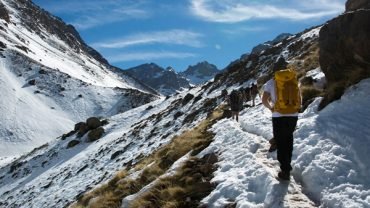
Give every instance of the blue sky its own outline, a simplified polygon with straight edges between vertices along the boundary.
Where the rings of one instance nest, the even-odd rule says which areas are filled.
[[[256,45],[272,39],[282,33],[290,33],[294,34],[302,31],[307,28],[321,24],[343,12],[345,0],[312,0],[308,1],[292,0],[185,0],[178,1],[170,0],[39,0],[32,0],[36,4],[55,15],[61,18],[68,23],[74,25],[86,43],[96,49],[113,65],[126,69],[140,64],[153,62],[163,67],[172,66],[178,71],[183,71],[189,66],[205,60],[216,65],[221,70],[232,61],[249,52]]]

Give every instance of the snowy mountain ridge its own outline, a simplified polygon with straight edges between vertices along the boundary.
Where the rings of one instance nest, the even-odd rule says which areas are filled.
[[[220,73],[220,72],[215,65],[211,64],[206,61],[204,61],[198,63],[194,65],[189,66],[186,70],[180,73],[178,73],[186,78],[187,78],[192,85],[196,85],[203,84],[208,81],[212,79],[216,74]]]
[[[136,78],[142,82],[145,83],[162,94],[167,96],[186,89],[190,87],[190,83],[182,76],[175,72],[175,71],[172,67],[168,67],[165,69],[161,67],[154,63],[150,63],[148,64],[144,64],[128,69],[123,72],[125,72]]]
[[[0,158],[16,156],[54,139],[72,127],[74,123],[85,120],[89,117],[113,115],[133,108],[157,98],[154,91],[130,77],[119,75],[113,72],[112,68],[99,54],[84,43],[72,26],[65,25],[62,21],[39,8],[29,1],[16,1],[0,0],[0,6],[2,13],[0,20],[0,64],[1,100],[0,112],[4,120],[0,125]],[[32,18],[41,18],[36,21]]]

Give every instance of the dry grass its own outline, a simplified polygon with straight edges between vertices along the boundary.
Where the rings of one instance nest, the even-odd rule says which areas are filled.
[[[180,169],[175,175],[163,178],[148,191],[137,198],[131,205],[132,208],[173,207],[179,208],[198,207],[200,204],[200,200],[209,194],[214,188],[214,184],[210,183],[211,178],[215,168],[214,164],[217,160],[209,160],[210,156],[206,156],[202,158],[191,157]]]
[[[152,154],[140,161],[132,167],[133,171],[143,170],[139,177],[135,179],[127,178],[128,170],[121,171],[117,174],[107,183],[83,195],[76,203],[71,206],[73,208],[89,207],[100,208],[110,208],[119,207],[123,198],[137,192],[146,185],[153,181],[163,174],[172,164],[187,153],[193,150],[194,155],[209,145],[213,137],[213,135],[207,130],[218,120],[222,117],[222,108],[218,108],[196,127],[179,135],[174,137],[170,143],[162,147]],[[161,207],[179,207],[178,201],[186,190],[184,190],[178,186],[171,186],[175,181],[166,181],[159,185],[162,187],[169,187],[164,190],[158,190],[162,197],[167,196],[171,199],[161,203]],[[140,207],[153,207],[153,202],[146,200],[140,203]],[[189,184],[198,181],[193,179],[195,177],[186,176],[183,181]],[[149,196],[146,197],[156,198],[158,196]],[[193,171],[193,168],[188,168],[188,171]]]
[[[370,71],[360,67],[353,67],[355,68],[351,68],[351,70],[347,70],[346,77],[342,79],[339,81],[328,83],[328,87],[327,88],[323,99],[319,106],[319,110],[323,109],[326,106],[330,103],[336,100],[340,99],[346,89],[351,86],[358,83],[358,82],[362,80],[370,77]]]
[[[324,93],[323,91],[318,89],[311,85],[305,85],[300,87],[302,98],[302,107],[301,111],[304,111],[308,106],[314,99],[314,98],[319,97],[324,95]]]

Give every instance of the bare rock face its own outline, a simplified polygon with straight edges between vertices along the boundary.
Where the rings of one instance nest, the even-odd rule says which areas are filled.
[[[356,83],[361,80],[370,77],[370,9],[363,9],[352,12],[345,13],[330,21],[322,27],[319,37],[320,57],[319,57],[321,67],[326,76],[328,83],[328,87],[334,89],[335,94],[332,98],[328,98],[330,103],[333,100],[339,99],[345,89],[349,86]],[[351,1],[351,0],[347,2],[346,6],[352,8],[358,8],[360,4],[356,2],[370,2],[369,0],[364,1],[358,0]]]
[[[10,18],[9,17],[8,12],[3,4],[0,2],[0,19],[4,19],[5,21],[9,23],[10,22]]]
[[[349,75],[350,72],[355,68],[361,68],[362,71],[369,73],[370,67],[370,10],[360,10],[356,12],[344,14],[330,21],[321,29],[319,41],[320,49],[320,64],[326,76],[329,83],[339,81]]]
[[[348,0],[346,3],[346,12],[358,10],[356,9],[370,9],[370,1],[368,0]]]

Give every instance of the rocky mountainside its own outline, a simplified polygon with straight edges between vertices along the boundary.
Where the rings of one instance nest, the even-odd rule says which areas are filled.
[[[7,0],[0,0],[0,7],[0,94],[2,98],[0,102],[0,112],[4,120],[0,125],[0,158],[12,156],[20,154],[55,138],[72,127],[74,123],[84,120],[91,116],[107,116],[126,111],[158,98],[154,91],[130,77],[116,74],[114,67],[109,65],[105,59],[97,52],[85,44],[73,27],[64,23],[60,19],[41,9],[28,0],[13,1]]]
[[[145,64],[125,70],[124,72],[132,76],[156,90],[160,93],[164,95],[170,95],[190,87],[189,82],[183,77],[175,72],[174,68],[168,67],[165,69],[153,63]]]
[[[285,39],[286,39],[291,36],[294,36],[291,34],[287,33],[283,33],[279,35],[276,38],[271,41],[268,41],[262,44],[260,44],[254,47],[251,52],[253,54],[258,54],[270,47],[280,42]]]
[[[321,70],[321,34],[325,25],[311,28],[282,40],[266,49],[259,54],[249,54],[231,64],[211,82],[164,99],[154,101],[150,103],[107,118],[108,123],[103,126],[105,131],[99,140],[92,142],[88,140],[89,131],[84,135],[79,134],[80,129],[67,131],[63,137],[38,148],[26,155],[0,168],[0,207],[129,207],[301,207],[369,207],[369,152],[367,148],[370,144],[368,124],[370,120],[368,108],[370,104],[369,93],[370,79],[363,75],[361,82],[347,89],[339,101],[328,104],[322,111],[318,111],[318,106],[329,89],[325,87],[325,77],[329,78]],[[257,81],[259,87],[272,77],[272,69],[289,65],[297,69],[306,110],[301,114],[295,134],[292,177],[290,183],[281,183],[274,178],[278,166],[275,153],[268,153],[268,141],[272,136],[270,112],[261,106],[259,98],[255,107],[248,107],[241,112],[239,124],[228,118],[227,107],[220,95],[225,88],[229,93],[233,89],[245,87]],[[341,54],[350,57],[351,51],[343,50]],[[340,64],[343,60],[331,59],[333,64]],[[358,52],[360,57],[366,57],[362,53]],[[338,72],[345,69],[337,67]]]
[[[219,69],[214,65],[207,62],[208,61],[203,61],[193,66],[189,66],[184,72],[178,73],[182,76],[188,79],[190,83],[190,84],[197,85],[202,84],[208,81],[213,78],[216,74],[220,73]]]
[[[320,64],[328,80],[328,91],[321,106],[321,108],[331,101],[339,99],[342,95],[345,89],[354,84],[367,77],[370,77],[370,21],[370,2],[366,0],[349,0],[346,4],[346,12],[326,23],[321,30],[319,43],[320,51]]]

